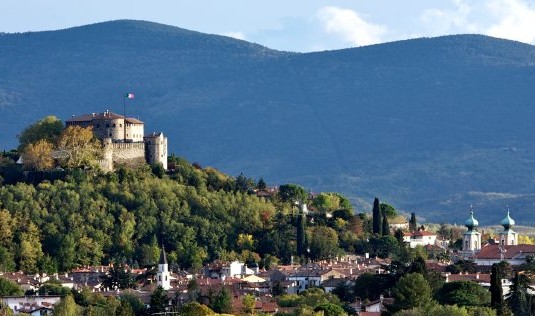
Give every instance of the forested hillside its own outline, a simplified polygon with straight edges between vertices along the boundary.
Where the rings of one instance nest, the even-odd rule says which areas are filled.
[[[244,176],[230,177],[212,168],[204,168],[173,156],[171,160],[173,171],[166,175],[161,168],[147,166],[136,169],[121,168],[116,172],[104,174],[97,171],[79,170],[21,173],[11,172],[27,179],[13,184],[0,186],[0,271],[22,270],[28,272],[42,271],[51,273],[85,265],[98,265],[117,261],[135,266],[152,266],[158,261],[161,245],[165,246],[170,263],[176,268],[199,269],[204,263],[217,259],[229,260],[240,259],[249,263],[268,267],[277,263],[289,263],[293,255],[297,262],[305,257],[315,260],[337,256],[347,251],[379,251],[380,238],[375,245],[368,246],[365,238],[369,233],[367,217],[353,215],[349,201],[339,194],[322,194],[309,201],[311,208],[316,210],[315,215],[304,217],[293,201],[308,199],[308,193],[298,185],[282,186],[282,193],[272,195],[269,199],[257,196],[254,190],[265,189],[264,180],[254,181]],[[15,167],[5,164],[9,158],[4,157],[2,175],[8,178],[4,170]],[[384,240],[397,245],[394,238]],[[304,254],[305,242],[310,252]],[[325,217],[328,212],[334,217]]]
[[[148,22],[122,20],[55,31],[0,35],[0,148],[13,149],[22,128],[39,118],[54,114],[64,121],[73,115],[108,110],[121,113],[124,92],[134,92],[137,98],[127,103],[126,114],[146,121],[146,132],[162,132],[169,137],[169,152],[237,176],[241,172],[276,184],[299,183],[312,191],[342,192],[360,210],[369,210],[376,195],[408,212],[414,211],[427,219],[438,222],[464,217],[470,204],[486,215],[481,225],[497,224],[508,204],[520,224],[534,224],[535,146],[532,119],[535,115],[535,48],[530,45],[478,35],[464,35],[417,39],[342,50],[302,54],[275,51],[252,43]]]

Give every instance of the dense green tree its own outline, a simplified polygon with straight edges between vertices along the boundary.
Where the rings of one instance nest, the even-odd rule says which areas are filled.
[[[397,216],[397,213],[394,207],[386,203],[380,203],[380,207],[381,213],[383,216],[387,216],[389,218],[393,218]]]
[[[24,293],[23,289],[17,284],[11,281],[4,278],[0,277],[0,297],[5,296],[14,296],[23,295]]]
[[[133,310],[131,306],[127,301],[121,300],[120,304],[117,309],[115,315],[118,316],[134,316],[136,315]]]
[[[0,316],[10,316],[14,315],[13,309],[12,311],[9,307],[9,306],[0,301]]]
[[[453,282],[445,283],[441,289],[435,295],[436,300],[441,304],[464,306],[478,306],[482,305],[485,306],[490,304],[490,292],[475,282],[469,281],[455,281]]]
[[[526,275],[522,273],[516,272],[514,277],[512,281],[512,285],[509,293],[506,298],[506,303],[507,301],[509,307],[515,316],[531,315],[531,297],[527,292],[529,287],[530,281]]]
[[[308,199],[308,194],[306,190],[301,186],[294,184],[285,184],[279,186],[279,190],[278,194],[281,200],[285,202],[292,202],[305,203]]]
[[[19,269],[26,272],[33,273],[38,271],[38,263],[43,254],[42,249],[42,245],[40,239],[39,233],[39,228],[32,222],[28,222],[25,224],[21,223],[19,236],[20,241],[17,253],[18,257],[18,263]]]
[[[35,143],[40,140],[44,140],[50,143],[55,143],[58,137],[61,133],[64,128],[62,123],[57,117],[53,116],[48,116],[29,126],[24,130],[23,130],[19,136],[19,150],[23,150],[26,146],[32,143]]]
[[[297,225],[296,230],[296,245],[297,255],[300,256],[306,255],[306,215],[304,214],[299,214],[295,217],[297,218],[296,225]]]
[[[501,269],[499,265],[496,263],[492,265],[491,274],[490,288],[491,298],[491,306],[496,310],[499,315],[502,315],[504,306],[503,292],[502,283],[502,278]]]
[[[373,222],[373,229],[372,234],[382,235],[382,216],[381,212],[379,199],[376,197],[374,201],[372,212]]]
[[[399,228],[395,230],[394,235],[394,236],[400,245],[403,245],[404,243],[404,233],[402,229]]]
[[[310,246],[309,244],[310,252],[310,258],[314,260],[333,259],[341,252],[338,246],[338,236],[337,232],[333,229],[329,227],[321,226],[316,226],[311,229],[310,234]]]
[[[395,284],[395,279],[392,275],[388,274],[373,274],[368,272],[364,272],[355,280],[354,291],[355,296],[363,299],[374,300],[379,299],[380,295],[387,293]]]
[[[134,314],[134,315],[138,316],[143,315],[146,309],[144,304],[141,301],[138,296],[129,292],[127,292],[123,291],[119,297],[120,302],[121,300],[121,306],[123,302],[129,303],[128,304],[131,308]]]
[[[255,185],[253,180],[246,177],[245,177],[243,173],[239,173],[241,174],[237,177],[236,177],[234,186],[236,191],[243,192],[251,192],[253,189]]]
[[[209,306],[214,311],[217,313],[221,313],[230,314],[232,313],[232,297],[230,292],[227,288],[223,287],[218,292],[214,297],[213,300]]]
[[[477,265],[471,260],[458,260],[456,263],[446,267],[446,272],[450,272],[456,274],[457,274],[461,272],[466,273],[475,273],[477,269]]]
[[[132,288],[134,286],[134,282],[129,270],[125,265],[115,262],[104,277],[103,276],[102,285],[103,287],[111,290]]]
[[[382,235],[385,236],[389,236],[390,234],[390,229],[387,215],[383,213],[382,224]]]
[[[258,181],[256,185],[256,188],[259,190],[265,190],[267,187],[267,185],[263,178],[261,177]]]
[[[10,272],[15,270],[16,267],[14,259],[13,253],[6,248],[1,246],[0,247],[0,271]]]
[[[197,302],[190,302],[181,306],[179,310],[179,315],[186,316],[203,316],[216,314],[210,308]]]
[[[396,283],[392,290],[393,293],[394,303],[388,307],[393,312],[417,307],[425,309],[433,304],[431,288],[423,276],[418,273],[412,273],[402,276]]]
[[[416,215],[413,211],[411,214],[411,216],[409,222],[409,231],[413,232],[417,230],[417,222]]]
[[[151,296],[150,299],[150,314],[165,312],[168,306],[169,300],[167,296],[167,292],[160,286],[158,286],[154,291]]]
[[[254,296],[250,294],[247,294],[242,297],[243,312],[247,315],[252,315],[254,312],[255,304],[255,300],[256,300]]]
[[[350,303],[354,302],[356,297],[354,291],[354,286],[348,282],[340,282],[332,291],[332,293],[336,295],[341,301],[345,302]]]
[[[39,295],[59,295],[63,296],[68,294],[71,293],[70,289],[59,284],[53,282],[49,282],[40,286],[38,291]]]
[[[319,312],[319,311],[323,312],[323,316],[340,316],[347,315],[347,314],[343,308],[339,305],[331,303],[324,303],[315,307],[314,310],[315,312]]]
[[[72,295],[67,295],[62,298],[59,303],[57,303],[54,307],[54,309],[53,316],[67,316],[80,315],[81,309],[75,302]]]

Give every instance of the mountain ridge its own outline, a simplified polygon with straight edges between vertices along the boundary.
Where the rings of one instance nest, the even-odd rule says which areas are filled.
[[[499,219],[506,204],[522,213],[516,217],[526,224],[535,224],[535,217],[522,210],[535,208],[535,200],[530,198],[535,180],[535,143],[529,135],[533,128],[529,117],[534,116],[535,46],[478,35],[459,35],[407,40],[347,49],[307,53],[283,52],[223,36],[205,34],[150,22],[122,20],[95,24],[46,33],[36,32],[0,36],[0,92],[0,114],[6,119],[0,128],[2,148],[16,147],[16,134],[29,124],[49,114],[55,114],[64,121],[74,114],[111,110],[122,114],[122,92],[134,92],[137,98],[127,106],[127,114],[146,121],[146,132],[161,131],[168,135],[170,152],[235,175],[242,173],[274,183],[298,182],[313,191],[338,191],[348,196],[359,209],[367,209],[376,194],[399,209],[411,211],[435,221],[447,219],[452,211],[464,219],[469,205],[474,204],[494,214],[488,221]],[[500,200],[490,193],[504,194]]]

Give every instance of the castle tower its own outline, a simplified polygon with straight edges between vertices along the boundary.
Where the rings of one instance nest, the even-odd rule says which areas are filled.
[[[162,287],[164,290],[168,290],[171,288],[170,283],[170,274],[168,270],[168,264],[164,247],[162,246],[160,257],[158,265],[157,280],[157,285]]]
[[[167,170],[167,160],[168,156],[167,149],[167,137],[164,136],[163,133],[152,133],[152,134],[144,137],[146,156],[147,163],[152,164],[158,163],[162,165],[165,170]]]
[[[478,221],[474,217],[474,213],[472,208],[470,211],[470,217],[465,221],[465,225],[469,230],[463,234],[463,252],[475,252],[481,250],[481,235],[476,229],[478,225]]]
[[[511,228],[515,225],[515,221],[511,218],[509,213],[509,209],[508,208],[506,217],[501,221],[501,225],[504,227],[504,231],[500,233],[500,245],[504,246],[509,245],[518,245],[518,237],[517,233]]]

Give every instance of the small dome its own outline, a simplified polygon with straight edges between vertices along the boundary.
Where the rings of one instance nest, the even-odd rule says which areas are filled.
[[[515,221],[510,217],[509,209],[507,212],[507,216],[501,221],[501,225],[503,226],[505,230],[507,230],[515,225]]]
[[[474,213],[472,209],[471,209],[470,213],[470,217],[465,221],[465,225],[470,231],[474,229],[474,228],[478,226],[478,221],[474,218],[473,213]]]

